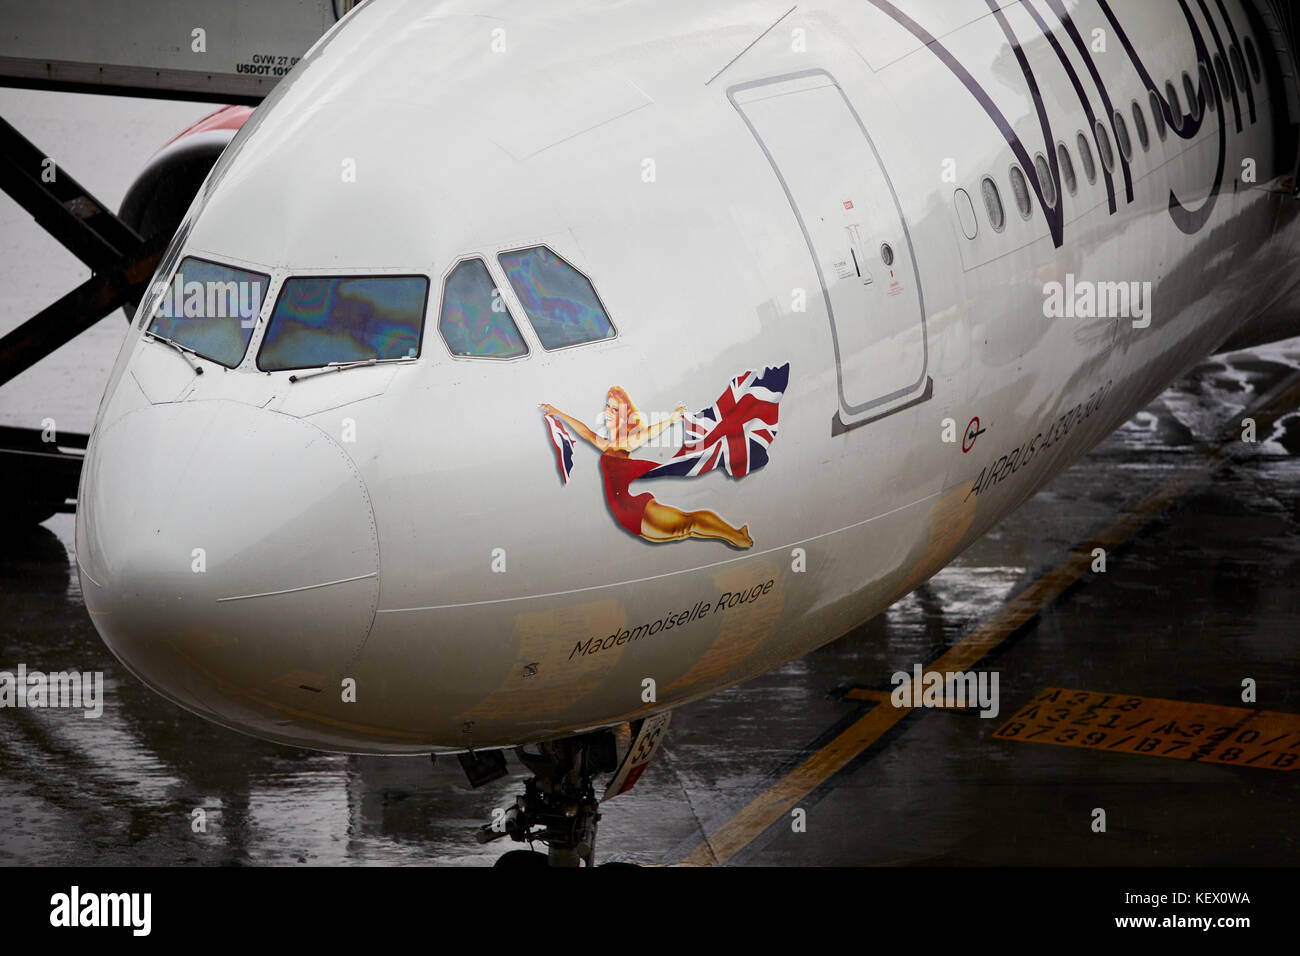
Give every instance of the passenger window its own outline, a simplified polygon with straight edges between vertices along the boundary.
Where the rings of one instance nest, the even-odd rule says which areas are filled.
[[[1172,119],[1171,125],[1177,130],[1181,130],[1183,123],[1183,114],[1177,91],[1172,81],[1167,81],[1165,91]]]
[[[1243,42],[1246,58],[1248,63],[1251,76],[1255,84],[1259,85],[1261,78],[1260,64],[1253,41],[1248,36],[1243,38]]]
[[[1184,92],[1188,100],[1188,110],[1194,120],[1199,120],[1201,113],[1201,108],[1195,85],[1187,73],[1183,71],[1182,76],[1182,81]]]
[[[294,277],[284,282],[258,354],[257,367],[264,371],[292,370],[355,362],[401,360],[419,355],[429,282],[424,276],[369,276],[361,277]]]
[[[1131,111],[1135,130],[1137,134],[1138,140],[1144,152],[1148,152],[1150,143],[1148,129],[1142,109],[1138,101],[1134,100],[1131,103]]]
[[[1013,164],[1009,171],[1009,178],[1014,200],[1022,218],[1028,220],[1033,212],[1026,178],[1019,166]]]
[[[1161,100],[1154,90],[1149,92],[1149,101],[1152,113],[1152,118],[1158,135],[1161,141],[1165,140],[1167,136],[1167,128],[1161,104]]]
[[[613,337],[615,330],[590,281],[567,262],[544,245],[499,254],[498,258],[513,288],[545,349],[552,350]]]
[[[1216,100],[1209,72],[1205,64],[1202,62],[1199,67],[1198,71],[1199,77],[1199,85],[1205,96],[1206,108],[1213,113],[1216,109]]]
[[[483,260],[476,258],[459,262],[445,282],[439,325],[439,330],[452,355],[498,358],[510,358],[526,354],[528,349]]]
[[[953,203],[959,227],[966,239],[973,240],[978,234],[978,226],[972,201],[967,191],[961,187],[954,190]]]
[[[1132,160],[1132,146],[1126,123],[1121,112],[1117,109],[1113,115],[1114,126],[1117,144],[1125,161]]]
[[[1096,180],[1096,169],[1089,141],[1083,131],[1078,131],[1076,141],[1082,167],[1086,178],[1090,184],[1094,184]]]
[[[1004,210],[996,184],[991,178],[986,176],[981,183],[981,191],[990,223],[995,232],[1001,232],[1005,224],[1005,217]]]
[[[1241,54],[1238,48],[1233,44],[1229,49],[1229,59],[1231,66],[1232,74],[1236,81],[1236,84],[1239,90],[1244,93],[1246,89],[1246,78]]]
[[[1035,170],[1038,177],[1045,204],[1050,208],[1056,208],[1057,194],[1055,184],[1052,178],[1048,162],[1042,153],[1036,153],[1034,160]]]
[[[1077,179],[1072,160],[1067,148],[1063,142],[1058,142],[1057,147],[1058,164],[1063,182],[1070,195],[1074,196],[1077,192]]]
[[[1230,80],[1223,58],[1216,52],[1213,57],[1213,62],[1219,85],[1220,95],[1225,98],[1229,96],[1230,92]]]
[[[1114,157],[1108,133],[1103,122],[1099,119],[1095,125],[1095,133],[1098,149],[1098,154],[1104,167],[1108,172],[1114,169]]]
[[[267,275],[187,256],[181,263],[169,286],[152,306],[154,313],[147,332],[181,345],[202,357],[229,368],[237,367],[243,359],[270,280]]]

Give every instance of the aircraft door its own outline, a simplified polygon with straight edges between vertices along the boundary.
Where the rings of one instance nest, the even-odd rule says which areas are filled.
[[[738,84],[726,91],[772,165],[803,232],[821,286],[820,290],[830,319],[839,393],[835,430],[861,424],[929,397],[933,387],[927,375],[928,349],[922,293],[910,238],[897,196],[866,129],[833,77],[819,69]]]

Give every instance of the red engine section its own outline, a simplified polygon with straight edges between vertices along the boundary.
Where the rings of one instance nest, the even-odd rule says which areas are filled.
[[[173,235],[211,168],[227,145],[253,112],[250,106],[225,106],[200,120],[178,134],[159,149],[129,187],[119,210],[119,217],[145,239]],[[136,302],[125,307],[128,319],[134,314]]]
[[[194,134],[215,130],[225,130],[238,131],[253,112],[253,107],[230,104],[210,114],[179,133],[165,144],[163,148]]]
[[[128,190],[118,215],[144,238],[173,233],[209,171],[223,150],[253,112],[248,106],[226,106],[205,117],[178,134],[156,152]]]

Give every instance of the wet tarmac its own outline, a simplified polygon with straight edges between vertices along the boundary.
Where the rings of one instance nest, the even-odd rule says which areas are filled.
[[[776,671],[675,712],[665,746],[632,793],[605,806],[598,855],[650,864],[725,862],[744,865],[899,864],[1275,865],[1300,863],[1296,821],[1300,781],[1279,750],[1193,761],[1111,747],[1060,746],[998,733],[1048,688],[1300,714],[1300,414],[1288,416],[1257,444],[1199,478],[1108,555],[1107,572],[1086,574],[995,647],[979,666],[1000,673],[1001,714],[984,720],[973,710],[916,710],[860,741],[838,769],[818,777],[795,801],[803,827],[786,814],[769,826],[744,814],[827,754],[827,745],[859,725],[896,670],[939,658],[1150,492],[1204,458],[1205,449],[1265,393],[1300,370],[1300,340],[1208,360],[920,589],[852,634]],[[160,699],[123,670],[100,641],[87,616],[72,567],[73,517],[60,514],[26,535],[0,540],[0,669],[103,671],[104,715],[91,720],[72,710],[0,709],[0,864],[488,864],[512,845],[478,845],[473,832],[520,789],[524,771],[472,791],[454,759],[347,757],[295,751],[222,730]],[[131,126],[111,151],[119,168],[97,187],[88,168],[68,167],[111,205],[150,150],[207,110],[193,104],[118,103],[106,112],[95,98],[4,92],[0,112],[37,141],[82,136],[44,113],[70,111],[106,134],[114,124]],[[122,331],[112,318],[0,391],[0,423],[30,425],[53,413],[74,430],[88,428]],[[38,282],[5,307],[2,332],[78,281],[78,267],[41,251],[49,241],[6,200],[0,211],[0,242]],[[1256,681],[1257,703],[1242,705],[1242,680]],[[1106,832],[1092,828],[1097,807],[1106,810]],[[194,832],[194,810],[203,808],[207,828]]]

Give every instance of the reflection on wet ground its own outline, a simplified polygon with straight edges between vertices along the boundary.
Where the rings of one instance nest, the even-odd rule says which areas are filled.
[[[70,557],[74,520],[60,515],[32,533],[0,543],[0,669],[104,671],[106,700],[102,719],[85,720],[79,711],[7,709],[0,713],[0,864],[487,863],[509,847],[476,844],[473,831],[519,790],[523,772],[471,791],[454,759],[345,757],[291,750],[224,731],[160,699],[124,671],[100,642],[84,610]],[[892,671],[936,656],[1030,581],[1189,461],[1259,396],[1300,366],[1300,342],[1210,360],[1176,385],[922,588],[849,636],[770,674],[678,711],[660,757],[629,796],[607,806],[600,831],[602,857],[674,863],[764,789],[845,718],[851,704],[828,693],[847,684],[887,690]],[[1300,860],[1294,823],[1299,774],[1088,750],[1012,743],[991,736],[1000,723],[965,712],[924,712],[911,716],[806,800],[807,832],[779,825],[756,835],[734,862],[755,864],[1026,863],[1143,864],[1293,864]],[[1108,571],[1077,584],[980,666],[1000,671],[1003,717],[1049,685],[1238,706],[1242,678],[1255,679],[1261,709],[1300,713],[1297,579],[1300,563],[1300,415],[1292,414],[1251,453],[1222,467],[1110,556]],[[1093,808],[1107,809],[1108,832],[1096,835],[1088,826]],[[195,808],[205,809],[206,833],[191,828]]]

